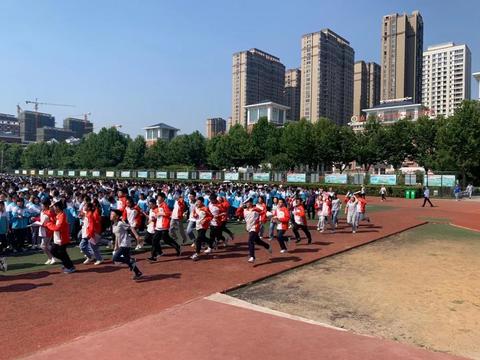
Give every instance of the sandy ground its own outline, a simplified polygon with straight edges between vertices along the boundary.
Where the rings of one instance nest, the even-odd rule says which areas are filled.
[[[231,293],[232,295],[259,305],[351,330],[357,333],[387,338],[429,349],[480,360],[480,234],[447,226],[431,224],[330,258],[323,259],[312,265],[286,273]]]

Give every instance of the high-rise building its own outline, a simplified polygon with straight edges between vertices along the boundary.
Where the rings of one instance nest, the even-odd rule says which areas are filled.
[[[329,29],[325,29],[318,32],[302,35],[301,56],[301,101],[300,116],[314,122],[321,117],[325,117],[340,125],[348,124],[353,112],[353,89],[354,67],[354,51],[348,41]]]
[[[50,114],[43,113],[32,111],[20,111],[18,117],[20,128],[20,137],[23,142],[33,142],[37,141],[37,132],[39,128],[46,127],[55,127],[55,118]]]
[[[411,97],[414,103],[420,103],[422,90],[422,65],[423,43],[423,20],[421,15],[418,11],[414,11],[412,15],[402,14],[404,15],[394,14],[383,16],[382,28],[381,71],[381,100],[389,100],[406,98]]]
[[[47,126],[43,126],[45,127],[38,128],[36,132],[36,142],[44,142],[52,140],[60,141],[64,141],[73,136],[75,134],[70,130],[63,128],[59,128]]]
[[[223,134],[226,132],[226,128],[227,126],[226,122],[227,121],[222,118],[211,118],[206,120],[206,130],[207,138],[210,139],[218,135]]]
[[[288,69],[285,74],[285,105],[291,109],[287,110],[286,118],[289,120],[296,121],[300,119],[300,111],[301,89],[301,69]]]
[[[64,128],[72,131],[73,132],[73,136],[79,139],[80,139],[86,135],[93,132],[93,123],[85,119],[69,118],[67,118],[63,120],[63,126]]]
[[[451,42],[429,47],[423,54],[422,104],[434,114],[438,115],[451,116],[463,100],[471,98],[471,54],[467,45],[458,45]]]
[[[366,63],[363,61],[357,61],[354,66],[354,93],[353,116],[359,119],[366,115],[365,114],[364,109],[371,108],[380,103],[380,66],[373,62]]]
[[[20,128],[18,120],[16,116],[8,114],[0,114],[0,132],[10,134],[13,136],[19,136],[20,132]]]
[[[246,111],[245,106],[261,102],[265,100],[269,100],[277,103],[284,104],[285,66],[281,63],[279,58],[262,51],[254,48],[249,50],[240,52],[233,54],[232,71],[232,125],[239,124],[246,127]]]

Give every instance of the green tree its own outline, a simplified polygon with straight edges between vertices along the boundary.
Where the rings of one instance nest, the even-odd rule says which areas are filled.
[[[167,142],[163,140],[157,140],[155,143],[147,148],[145,154],[145,161],[146,167],[151,168],[162,168],[168,164],[167,157]]]
[[[336,133],[331,140],[331,145],[333,152],[332,160],[336,168],[339,169],[340,173],[344,171],[348,164],[355,160],[355,145],[356,138],[354,133],[351,127],[344,126],[340,126],[336,128]]]
[[[477,101],[465,101],[456,109],[455,114],[442,122],[438,130],[437,137],[438,150],[437,157],[438,164],[442,170],[457,170],[462,174],[463,185],[465,185],[467,177],[479,176],[472,171],[480,166],[480,103]]]
[[[383,138],[379,140],[384,150],[384,163],[387,165],[391,165],[397,170],[407,158],[412,158],[414,151],[413,141],[412,141],[414,134],[414,125],[412,121],[408,119],[401,119],[393,124],[384,128],[383,134]]]
[[[98,134],[93,133],[84,138],[80,144],[76,156],[77,163],[80,168],[91,169],[97,169],[112,168],[118,166],[123,160],[126,148],[128,144],[128,137],[120,133],[117,129],[112,127],[113,128],[102,128]]]
[[[301,121],[288,123],[284,128],[281,141],[281,147],[283,151],[291,160],[294,164],[301,165],[314,165],[318,164],[318,159],[314,158],[312,155],[314,151],[314,139],[312,123],[303,118]]]
[[[367,172],[371,166],[383,161],[385,158],[385,151],[382,145],[384,137],[384,127],[374,118],[368,118],[365,126],[364,131],[356,133],[355,149],[356,159],[357,163],[361,164]]]
[[[11,144],[3,142],[0,142],[0,171],[7,170],[19,169],[21,166],[21,161],[23,150],[22,146],[19,144]]]
[[[276,128],[273,124],[269,123],[266,117],[261,117],[258,121],[253,127],[250,136],[251,142],[253,147],[252,158],[252,163],[249,165],[257,166],[261,163],[264,162],[276,153],[277,147],[278,149],[279,140],[276,136]]]
[[[146,145],[145,141],[143,137],[139,135],[134,140],[129,142],[126,148],[125,153],[123,160],[122,166],[128,169],[137,169],[141,168],[145,166],[145,159]]]
[[[437,136],[438,124],[444,120],[443,118],[431,119],[426,116],[422,116],[414,123],[413,130],[412,141],[415,161],[427,171],[434,168],[437,154],[437,143],[436,138]]]

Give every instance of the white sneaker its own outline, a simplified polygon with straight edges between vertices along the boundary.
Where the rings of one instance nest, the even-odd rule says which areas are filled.
[[[353,229],[352,233],[356,233],[355,229],[354,231]]]
[[[5,257],[0,257],[0,271],[2,271],[6,272],[8,268],[7,262],[7,258]]]
[[[50,265],[52,260],[54,259],[50,260],[52,259],[48,259],[44,264],[46,265]]]
[[[199,255],[195,253],[189,258],[195,261],[199,259]]]
[[[93,264],[95,265],[99,265],[103,263],[103,260],[98,260]]]
[[[206,248],[208,249],[204,250],[205,255],[206,254],[209,254],[213,252],[212,248],[208,247]]]
[[[317,231],[320,231],[320,229],[321,228],[317,227]]]
[[[56,263],[58,263],[61,261],[55,258],[52,258],[50,261],[50,265],[52,265]]]
[[[254,257],[250,257],[248,260],[249,263],[254,263],[255,262],[255,258]]]
[[[281,249],[283,250],[280,250],[281,255],[282,254],[287,253],[287,250],[285,249]]]
[[[88,258],[82,263],[84,264],[88,264],[92,262],[93,262],[93,260],[89,258]]]
[[[190,245],[193,249],[196,245],[195,242],[194,242]]]

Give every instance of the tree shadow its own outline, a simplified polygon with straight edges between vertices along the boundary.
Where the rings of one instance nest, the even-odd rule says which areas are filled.
[[[262,263],[256,264],[252,267],[258,267],[267,265],[272,264],[286,262],[290,261],[294,262],[298,262],[302,259],[296,256],[281,256],[283,257],[278,257],[272,258],[268,261]]]
[[[5,292],[21,292],[28,291],[41,287],[50,286],[54,284],[52,283],[43,283],[39,284],[27,283],[20,283],[18,284],[13,284],[1,287],[0,288],[0,293]]]
[[[333,244],[333,242],[329,242],[315,241],[317,242],[312,242],[312,244],[316,245],[320,245],[327,246]]]
[[[181,277],[181,273],[172,273],[170,274],[161,274],[149,275],[145,275],[140,279],[135,282],[141,283],[146,282],[147,282],[163,280],[171,278],[174,279],[180,279]]]
[[[44,278],[52,274],[53,273],[51,273],[47,271],[41,271],[39,272],[35,272],[22,274],[12,275],[8,275],[0,276],[0,281],[24,280],[34,280]]]
[[[80,269],[75,272],[79,273],[109,273],[121,270],[125,268],[126,266],[126,264],[119,264],[117,265],[109,265],[101,267],[93,267],[84,269]],[[125,265],[125,266],[121,266],[124,265]]]
[[[305,248],[297,248],[289,252],[294,253],[314,253],[319,251],[319,249]]]

